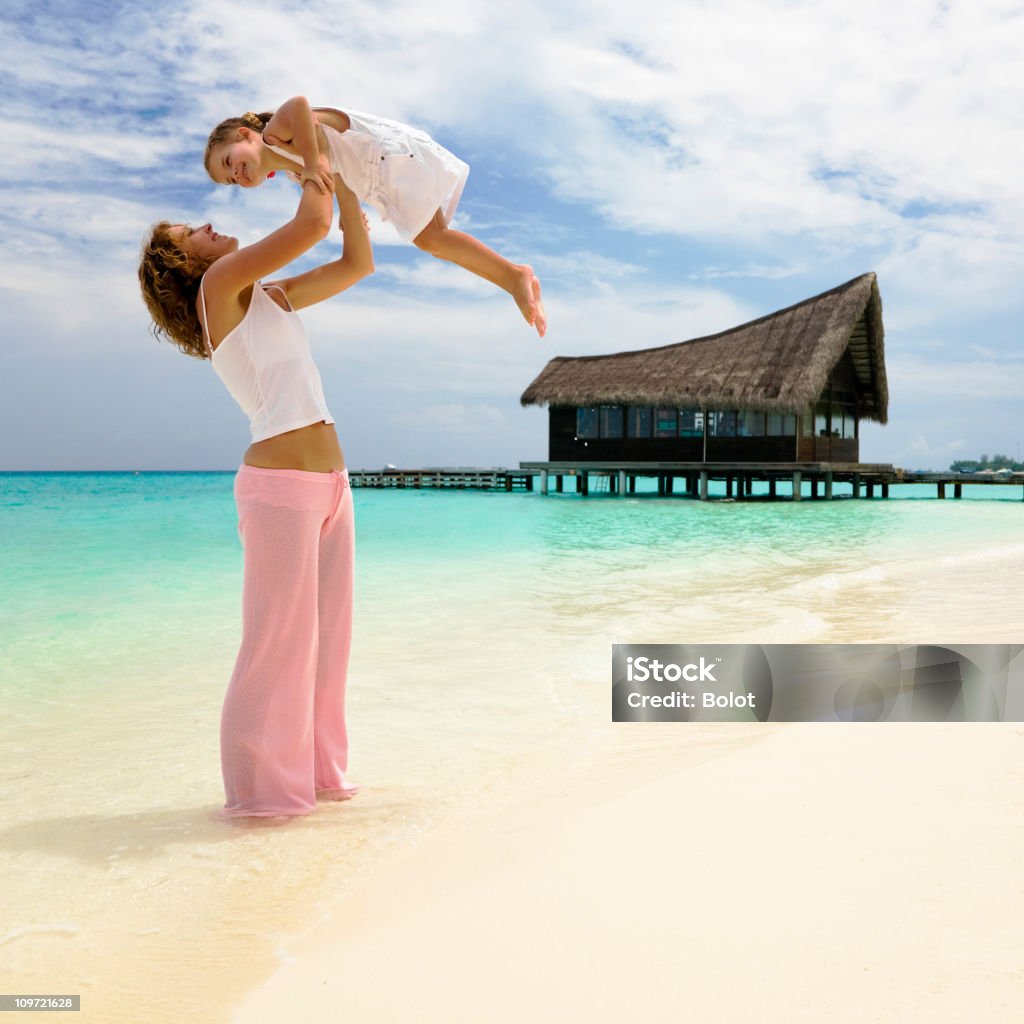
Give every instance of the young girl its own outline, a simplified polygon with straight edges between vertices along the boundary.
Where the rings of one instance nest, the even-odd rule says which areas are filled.
[[[278,170],[293,172],[298,181],[311,180],[321,188],[330,175],[339,175],[361,200],[377,208],[384,219],[392,222],[403,238],[440,259],[448,260],[501,287],[513,297],[525,319],[544,337],[546,320],[539,283],[530,266],[513,264],[468,234],[448,228],[468,176],[469,167],[423,132],[402,123],[351,110],[317,107],[315,113],[304,97],[293,97],[273,113],[250,113],[221,122],[209,136],[204,159],[207,171],[216,183],[255,187]]]

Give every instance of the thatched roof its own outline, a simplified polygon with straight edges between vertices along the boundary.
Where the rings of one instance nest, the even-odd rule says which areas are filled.
[[[520,398],[523,405],[588,406],[603,404],[661,405],[710,409],[740,408],[797,413],[819,398],[832,371],[848,349],[855,375],[861,417],[887,423],[888,392],[884,364],[884,338],[881,301],[875,273],[867,273],[820,295],[719,334],[659,347],[594,356],[552,358]]]

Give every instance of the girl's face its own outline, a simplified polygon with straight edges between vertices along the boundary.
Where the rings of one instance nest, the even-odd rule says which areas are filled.
[[[263,183],[268,173],[262,166],[262,161],[267,151],[261,134],[245,127],[240,127],[236,141],[218,144],[210,151],[210,176],[218,183],[254,187]]]

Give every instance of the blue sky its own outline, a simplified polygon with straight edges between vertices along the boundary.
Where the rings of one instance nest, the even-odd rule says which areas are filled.
[[[137,256],[148,225],[160,218],[192,220],[250,242],[291,217],[298,193],[285,179],[251,192],[214,186],[200,164],[206,133],[223,116],[272,107],[298,92],[316,103],[369,111],[422,126],[473,168],[455,222],[517,262],[531,262],[542,282],[551,328],[538,340],[502,292],[399,241],[388,226],[371,217],[378,272],[356,288],[303,314],[349,465],[509,465],[546,456],[547,410],[519,407],[519,395],[549,358],[666,344],[726,329],[875,270],[885,310],[890,425],[862,430],[862,459],[924,469],[995,450],[1015,456],[1024,437],[1020,395],[1024,204],[1022,200],[1024,3],[740,0],[617,3],[524,0],[513,7],[462,0],[292,4],[206,0],[176,4],[5,3],[0,19],[0,71],[7,126],[0,211],[4,325],[0,361],[0,469],[234,469],[248,444],[248,422],[208,365],[152,338],[136,281]],[[341,244],[337,232],[294,269],[331,258]]]

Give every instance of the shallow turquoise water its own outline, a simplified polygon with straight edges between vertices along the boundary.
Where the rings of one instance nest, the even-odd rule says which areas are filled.
[[[657,620],[666,608],[735,599],[747,621],[770,621],[782,589],[816,580],[823,586],[840,575],[944,558],[997,556],[1021,543],[1024,508],[1017,487],[967,487],[964,500],[935,501],[933,487],[895,487],[889,500],[777,503],[707,502],[643,495],[625,497],[354,489],[357,529],[357,628],[402,632],[411,643],[472,644],[488,631],[538,627],[564,640],[639,619]],[[117,686],[128,666],[162,660],[170,671],[222,654],[236,642],[240,605],[242,551],[236,528],[232,472],[218,473],[41,473],[0,475],[0,528],[4,557],[1,609],[0,695],[40,696]]]

